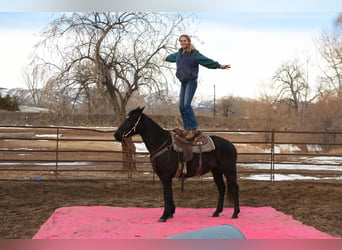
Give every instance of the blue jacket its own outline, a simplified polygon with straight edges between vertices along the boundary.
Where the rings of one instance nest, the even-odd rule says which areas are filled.
[[[166,61],[171,62],[176,62],[177,67],[176,72],[176,76],[180,81],[195,80],[198,78],[199,66],[200,65],[204,66],[208,68],[213,69],[220,68],[221,66],[218,62],[214,61],[213,60],[206,57],[196,50],[191,51],[191,53],[186,53],[182,54],[182,48],[180,48],[177,53],[170,54],[170,55],[166,57]]]

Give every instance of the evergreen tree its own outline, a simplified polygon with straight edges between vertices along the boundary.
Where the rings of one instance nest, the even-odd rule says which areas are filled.
[[[4,109],[10,111],[18,111],[19,109],[18,102],[18,98],[15,96],[11,97],[11,96],[7,94],[5,97],[0,96],[0,109]]]

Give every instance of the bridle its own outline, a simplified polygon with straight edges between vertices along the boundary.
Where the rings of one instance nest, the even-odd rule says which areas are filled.
[[[157,148],[154,152],[150,153],[150,158],[151,162],[152,162],[161,155],[166,152],[169,151],[170,147],[167,144],[168,141],[170,137],[170,134],[168,137],[162,145]],[[140,115],[136,122],[135,122],[133,127],[127,132],[123,133],[122,139],[123,138],[127,138],[129,134],[133,132],[135,133],[138,125],[141,119],[142,115],[141,113]]]
[[[122,134],[124,135],[121,137],[126,138],[127,138],[128,135],[133,132],[135,133],[136,131],[136,129],[141,119],[142,115],[141,113],[139,117],[137,120],[134,125],[128,132]]]

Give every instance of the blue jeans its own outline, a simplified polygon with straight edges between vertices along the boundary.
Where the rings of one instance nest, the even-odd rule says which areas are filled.
[[[197,80],[191,80],[187,81],[183,81],[181,82],[181,86],[179,98],[179,109],[182,117],[184,129],[186,130],[197,129],[198,126],[194,112],[192,108],[191,103],[197,88]]]

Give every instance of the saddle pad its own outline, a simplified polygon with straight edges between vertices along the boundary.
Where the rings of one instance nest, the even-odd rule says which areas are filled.
[[[211,137],[207,135],[202,135],[195,139],[195,140],[192,146],[192,152],[194,153],[209,152],[215,150],[215,145]],[[173,149],[177,152],[183,152],[183,148],[177,140],[176,137],[177,136],[175,133],[171,133],[172,137],[172,141]]]

